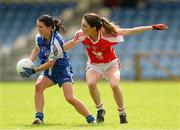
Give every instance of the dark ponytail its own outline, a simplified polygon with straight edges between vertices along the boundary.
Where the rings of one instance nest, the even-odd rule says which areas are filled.
[[[92,27],[96,27],[97,32],[101,27],[103,27],[106,33],[112,35],[116,35],[118,33],[119,27],[120,26],[116,25],[112,22],[111,22],[107,19],[103,17],[102,18],[96,14],[94,13],[86,13],[83,18],[85,19],[88,24]]]
[[[105,31],[107,34],[116,35],[118,33],[119,27],[120,26],[116,25],[112,22],[111,22],[107,19],[103,17],[102,20],[102,25],[105,30]]]
[[[64,27],[62,23],[63,23],[63,19],[59,20],[60,19],[53,19],[54,23],[54,31],[58,31],[59,32],[60,30],[61,33],[65,33],[65,31]]]
[[[44,23],[47,27],[50,27],[51,26],[54,31],[59,31],[57,32],[65,33],[65,30],[62,24],[63,20],[62,18],[61,20],[53,18],[52,16],[48,15],[44,14],[46,15],[41,15],[38,19],[38,21],[40,21]]]

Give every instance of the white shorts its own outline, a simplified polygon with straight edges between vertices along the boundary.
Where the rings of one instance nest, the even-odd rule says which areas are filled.
[[[117,58],[108,63],[96,63],[98,64],[94,63],[90,64],[88,61],[87,64],[86,71],[88,71],[92,70],[97,72],[101,74],[105,77],[104,73],[110,68],[113,66],[118,66],[120,69],[120,60]]]

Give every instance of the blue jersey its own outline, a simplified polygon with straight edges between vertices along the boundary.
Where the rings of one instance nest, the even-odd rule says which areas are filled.
[[[47,44],[44,38],[44,37],[40,36],[40,34],[37,34],[36,36],[35,43],[36,41],[36,46],[40,51],[38,56],[39,56],[41,63],[42,64],[43,64],[47,61],[49,61],[47,60],[53,61],[60,58],[61,59],[67,59],[69,58],[66,52],[64,52],[63,47],[64,42],[61,36],[57,31],[56,34],[55,32],[48,43]]]
[[[53,61],[55,62],[53,67],[48,69],[44,71],[44,75],[46,76],[55,83],[57,83],[61,86],[63,83],[68,82],[73,82],[72,76],[73,76],[72,68],[70,64],[69,63],[69,57],[65,51],[64,52],[63,46],[64,42],[61,36],[58,32],[54,32],[56,33],[53,33],[49,42],[45,42],[47,41],[39,34],[36,35],[36,39],[35,40],[36,46],[39,50],[39,52],[38,56],[41,62],[41,64],[43,64],[48,61]]]

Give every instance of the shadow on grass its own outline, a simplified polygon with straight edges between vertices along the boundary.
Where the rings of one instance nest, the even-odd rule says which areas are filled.
[[[39,126],[35,126],[31,124],[26,124],[20,123],[12,125],[11,124],[12,128],[16,128],[17,130],[17,128],[21,130],[22,128],[22,130],[27,129],[32,130],[37,129],[44,130],[42,129],[51,130],[49,129],[54,130],[64,129],[79,130],[83,129],[85,130],[96,129],[100,130],[102,129],[106,130],[113,129],[126,128],[125,126],[112,126],[112,124],[110,123],[106,123],[108,122],[101,124],[93,124],[79,123],[75,122],[77,123],[71,123],[73,122],[69,123],[67,122],[63,123],[61,122],[49,123],[48,122],[44,124]]]
[[[26,124],[17,124],[17,126],[28,127],[42,127],[55,126],[71,126],[69,124],[63,123],[46,123],[42,125],[38,125]]]
[[[30,124],[19,124],[13,125],[13,127],[20,128],[32,129],[37,128],[43,128],[47,129],[50,128],[48,129],[53,128],[66,128],[64,129],[73,128],[85,128],[92,127],[101,126],[101,124],[94,124],[96,125],[92,124],[75,124],[61,123],[45,123],[45,124],[37,126]]]

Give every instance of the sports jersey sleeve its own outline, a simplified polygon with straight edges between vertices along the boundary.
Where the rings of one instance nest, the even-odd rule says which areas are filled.
[[[40,36],[39,34],[36,34],[35,39],[35,45],[39,50],[38,39]]]
[[[74,36],[73,40],[74,42],[78,41],[78,40],[82,42],[84,40],[85,36],[82,31],[81,29],[77,31]]]
[[[104,39],[112,43],[115,43],[124,42],[124,39],[122,35],[116,35],[114,36],[106,34],[106,35],[103,36]]]
[[[59,42],[56,38],[54,38],[54,42],[51,46],[49,58],[48,60],[51,61],[55,61],[56,59],[63,58],[63,50]]]
[[[103,29],[101,29],[100,32],[100,34],[104,40],[108,41],[111,45],[114,45],[121,42],[124,42],[124,39],[122,35],[118,33],[117,33],[113,35],[105,33],[103,33]]]

